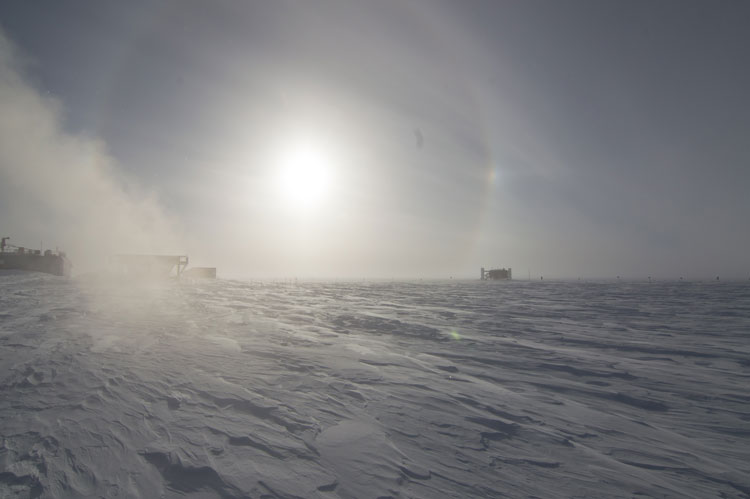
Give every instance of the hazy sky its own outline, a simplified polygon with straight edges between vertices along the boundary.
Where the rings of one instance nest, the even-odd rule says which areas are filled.
[[[255,277],[478,277],[479,267],[511,266],[516,277],[646,277],[749,277],[750,261],[750,3],[743,1],[376,1],[23,1],[0,2],[0,230],[18,244],[66,247],[78,272],[98,267],[111,252],[188,253],[195,264],[217,266],[221,275]]]

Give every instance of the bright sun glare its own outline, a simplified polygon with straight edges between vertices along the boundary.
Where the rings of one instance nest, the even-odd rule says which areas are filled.
[[[296,209],[306,209],[315,207],[324,202],[331,186],[331,159],[329,154],[322,145],[307,142],[301,142],[283,148],[278,168],[277,186],[284,202],[288,207]]]

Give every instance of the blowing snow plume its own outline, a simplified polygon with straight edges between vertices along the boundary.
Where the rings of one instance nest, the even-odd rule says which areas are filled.
[[[171,222],[159,205],[153,193],[145,192],[126,177],[112,157],[107,154],[105,145],[95,138],[67,132],[63,124],[63,113],[59,102],[44,95],[27,80],[19,67],[19,58],[10,41],[0,31],[0,127],[0,228],[3,236],[11,236],[13,244],[33,246],[43,240],[46,246],[57,246],[68,251],[77,272],[94,269],[104,263],[107,255],[119,252],[136,252],[161,253],[181,250]]]

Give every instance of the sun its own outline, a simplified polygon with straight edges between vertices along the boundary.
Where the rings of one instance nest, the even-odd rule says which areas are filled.
[[[305,210],[322,205],[326,200],[331,188],[332,180],[332,158],[326,148],[321,144],[308,141],[300,141],[295,143],[283,146],[280,151],[277,169],[276,187],[283,201],[287,206],[296,210]]]

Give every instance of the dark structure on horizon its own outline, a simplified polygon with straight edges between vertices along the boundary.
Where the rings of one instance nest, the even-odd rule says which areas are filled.
[[[8,244],[9,237],[2,237],[0,240],[0,269],[5,270],[19,270],[41,272],[61,276],[69,276],[72,268],[72,264],[67,258],[65,253],[60,251],[44,250],[34,250],[23,247],[18,247]]]
[[[138,279],[158,279],[187,277],[188,278],[216,278],[216,267],[195,267],[187,269],[189,259],[187,255],[160,255],[138,254],[119,254],[109,257],[110,270],[120,275]]]
[[[504,269],[506,268],[486,270],[482,266],[481,271],[481,280],[512,280],[512,269],[510,268]]]
[[[138,278],[163,278],[174,276],[173,271],[176,271],[176,277],[179,278],[187,266],[189,261],[187,255],[159,255],[137,254],[118,254],[109,258],[109,262],[111,269],[120,274]]]
[[[193,278],[216,279],[216,267],[193,267],[185,271],[184,271],[182,275],[189,278]]]

